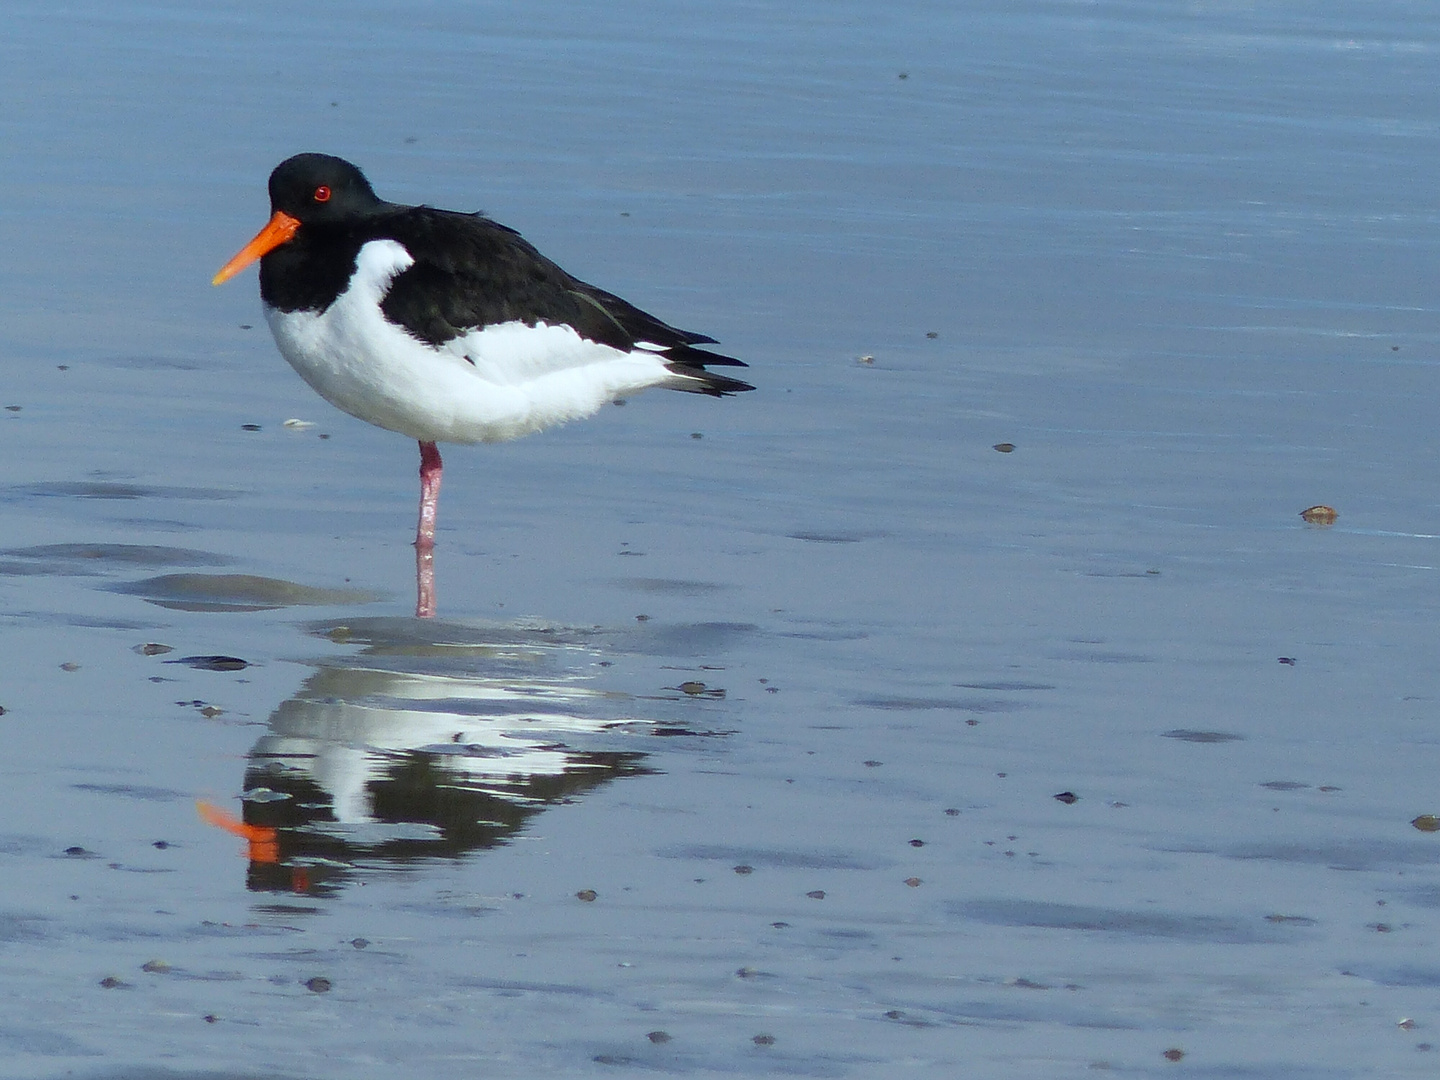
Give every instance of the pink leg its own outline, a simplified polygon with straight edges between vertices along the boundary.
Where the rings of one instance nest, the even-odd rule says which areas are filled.
[[[420,468],[421,494],[417,532],[415,543],[417,554],[417,599],[416,616],[420,618],[433,618],[436,612],[433,550],[435,542],[435,530],[442,470],[442,460],[434,442],[420,442],[421,464]]]
[[[433,548],[427,549],[417,546],[416,551],[417,593],[416,618],[433,618],[436,613],[434,558]]]
[[[435,442],[420,442],[421,464],[420,469],[421,495],[416,543],[417,547],[428,549],[434,547],[438,501],[442,472],[442,461]]]

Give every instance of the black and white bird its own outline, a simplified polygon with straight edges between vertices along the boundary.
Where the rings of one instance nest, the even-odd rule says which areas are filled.
[[[720,397],[754,388],[748,383],[706,369],[710,366],[745,366],[742,361],[697,347],[716,339],[672,327],[620,298],[573,277],[511,229],[486,217],[380,200],[359,168],[338,157],[306,152],[280,163],[268,179],[272,215],[267,225],[215,275],[214,285],[228,279],[258,258],[265,315],[281,354],[309,385],[334,406],[360,419],[418,440],[421,454],[421,505],[415,546],[423,554],[432,550],[442,465],[437,442],[503,442],[593,413],[610,401],[656,386]],[[434,614],[426,609],[423,587],[416,614]]]

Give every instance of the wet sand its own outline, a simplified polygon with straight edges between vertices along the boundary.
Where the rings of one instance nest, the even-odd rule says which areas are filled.
[[[541,25],[520,10],[147,5],[27,8],[0,52],[8,100],[0,425],[0,733],[0,1077],[381,1077],[407,1070],[472,1075],[1140,1076],[1429,1077],[1440,1018],[1436,855],[1437,775],[1435,361],[1434,87],[1440,30],[1403,3],[1345,4],[1318,15],[1270,6],[1177,13],[1160,4],[685,9],[561,7]],[[440,618],[413,620],[415,445],[331,411],[274,354],[250,279],[210,290],[213,269],[263,221],[268,168],[301,148],[350,156],[395,198],[491,212],[579,274],[748,359],[758,392],[721,402],[653,391],[576,425],[506,446],[449,449],[436,555]],[[1329,527],[1299,517],[1315,503],[1339,511]]]

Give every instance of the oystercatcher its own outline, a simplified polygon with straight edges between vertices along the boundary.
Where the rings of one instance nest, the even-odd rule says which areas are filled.
[[[359,168],[338,157],[306,152],[283,161],[268,178],[272,215],[267,225],[214,276],[218,286],[258,258],[265,315],[282,356],[321,397],[353,416],[419,441],[421,496],[416,546],[422,572],[417,615],[434,615],[433,575],[428,599],[423,572],[432,549],[442,465],[437,442],[499,442],[592,414],[609,401],[657,386],[720,397],[754,388],[745,382],[706,369],[710,366],[747,366],[737,359],[696,347],[716,339],[672,327],[614,295],[573,277],[511,229],[484,216],[380,200]]]

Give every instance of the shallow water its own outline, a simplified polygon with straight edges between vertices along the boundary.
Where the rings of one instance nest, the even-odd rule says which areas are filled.
[[[0,732],[0,1077],[182,1077],[468,1075],[1154,1076],[1294,1077],[1433,1076],[1440,1035],[1440,838],[1410,823],[1440,810],[1434,655],[1440,500],[1434,433],[1440,21],[1422,4],[1027,3],[549,6],[17,4],[0,49],[4,101],[0,382]],[[571,427],[502,447],[449,449],[437,549],[440,619],[413,621],[415,446],[331,411],[274,354],[250,277],[211,290],[209,276],[264,220],[267,170],[302,148],[357,160],[387,197],[492,212],[575,272],[748,359],[758,392],[722,402],[652,392]],[[202,819],[197,798],[252,826],[248,840]],[[1340,511],[1331,528],[1298,517],[1317,502]]]

